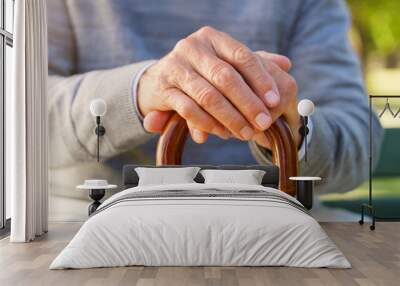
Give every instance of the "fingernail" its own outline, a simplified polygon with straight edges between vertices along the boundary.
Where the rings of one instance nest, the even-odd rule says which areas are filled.
[[[271,123],[271,119],[267,114],[263,113],[259,113],[255,118],[256,122],[261,129],[263,130],[267,129],[270,125]]]
[[[203,142],[203,132],[197,129],[193,129],[192,132],[193,140],[198,143]]]
[[[279,103],[280,98],[278,94],[274,91],[272,90],[268,90],[270,91],[266,92],[264,96],[266,101],[270,104],[275,105]]]
[[[242,128],[240,131],[240,135],[241,135],[243,139],[248,140],[249,140],[253,137],[254,133],[252,129],[251,128],[246,126],[247,127]]]

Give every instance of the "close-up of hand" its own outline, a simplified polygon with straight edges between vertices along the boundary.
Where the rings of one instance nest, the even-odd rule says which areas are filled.
[[[148,132],[161,132],[172,111],[177,111],[187,122],[193,140],[198,143],[204,143],[207,139],[207,135],[211,133],[225,139],[232,136],[242,140],[254,140],[262,146],[268,147],[269,145],[262,131],[266,130],[283,113],[293,130],[299,126],[300,120],[296,111],[297,91],[295,80],[287,73],[291,65],[290,60],[286,57],[261,51],[254,53],[246,46],[224,33],[209,27],[204,27],[177,43],[172,51],[153,65],[149,67],[140,79],[138,90],[138,105],[141,113],[145,116],[144,125]]]

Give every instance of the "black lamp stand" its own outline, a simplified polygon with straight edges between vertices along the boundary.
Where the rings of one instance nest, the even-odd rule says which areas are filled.
[[[100,144],[100,137],[104,135],[106,132],[106,131],[105,127],[101,125],[101,118],[100,116],[96,116],[96,125],[97,125],[95,129],[95,133],[97,136],[97,161],[99,162]]]
[[[90,189],[89,193],[89,197],[93,200],[93,203],[89,205],[88,210],[88,212],[89,216],[97,210],[97,209],[101,204],[100,200],[104,197],[105,193],[105,189]]]
[[[309,130],[307,126],[308,124],[308,116],[301,116],[302,124],[302,125],[299,130],[299,132],[302,137],[304,141],[305,150],[304,159],[306,163],[307,161],[307,152],[308,147],[307,136],[309,132]]]
[[[313,191],[314,181],[310,180],[298,180],[297,182],[296,180],[297,192],[297,199],[303,204],[305,208],[309,210],[312,209],[313,203]]]

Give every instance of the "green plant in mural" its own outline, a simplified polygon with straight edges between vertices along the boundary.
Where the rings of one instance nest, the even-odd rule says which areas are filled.
[[[349,0],[348,3],[352,13],[353,21],[353,25],[361,39],[362,45],[362,55],[363,59],[367,58],[369,54],[374,53],[384,58],[388,67],[395,67],[399,64],[400,44],[400,0]]]

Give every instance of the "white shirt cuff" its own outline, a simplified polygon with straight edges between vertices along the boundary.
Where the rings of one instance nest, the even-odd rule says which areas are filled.
[[[157,61],[151,61],[140,69],[138,73],[135,76],[132,86],[132,98],[136,113],[140,120],[143,121],[144,117],[141,113],[139,107],[138,108],[137,94],[139,81],[144,72],[152,65]]]
[[[308,135],[306,135],[307,139],[307,146],[308,148],[311,141],[313,130],[313,123],[311,119],[311,117],[309,117],[308,120],[308,124],[307,126],[309,130]],[[305,138],[304,138],[301,145],[300,149],[298,151],[298,156],[299,160],[302,160],[304,158],[305,154]]]

